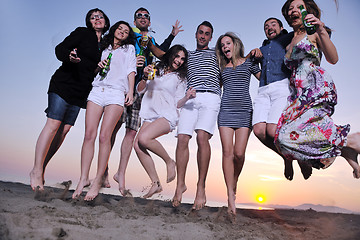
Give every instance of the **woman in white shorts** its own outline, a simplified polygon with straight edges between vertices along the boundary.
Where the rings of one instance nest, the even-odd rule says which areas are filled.
[[[165,54],[155,68],[150,65],[144,68],[144,79],[136,86],[139,93],[145,93],[141,103],[140,116],[143,121],[143,123],[135,140],[134,148],[141,163],[150,177],[152,183],[149,192],[142,197],[149,198],[154,194],[162,191],[162,189],[158,175],[155,168],[154,162],[149,152],[150,151],[162,158],[166,164],[167,168],[167,183],[173,181],[176,175],[175,162],[168,154],[162,145],[155,138],[167,134],[175,129],[179,116],[178,109],[182,107],[188,99],[195,97],[195,89],[189,89],[185,95],[186,87],[187,51],[182,45],[173,45]],[[154,69],[156,73],[152,80],[146,80]]]
[[[123,113],[124,104],[131,105],[133,100],[133,89],[136,71],[136,62],[133,31],[129,24],[123,21],[119,21],[111,27],[108,34],[104,37],[104,41],[102,45],[102,60],[98,65],[98,73],[93,82],[93,88],[88,97],[85,120],[85,134],[81,154],[81,174],[79,182],[75,191],[71,197],[76,198],[81,194],[84,187],[90,185],[89,176],[89,172],[94,153],[94,146],[99,124],[102,117],[102,122],[99,137],[98,167],[95,179],[92,183],[90,189],[83,200],[91,201],[97,196],[103,183],[103,175],[105,171],[111,150],[110,143],[110,139],[113,129]],[[99,75],[108,63],[108,56],[110,52],[112,54],[109,71],[105,74]]]

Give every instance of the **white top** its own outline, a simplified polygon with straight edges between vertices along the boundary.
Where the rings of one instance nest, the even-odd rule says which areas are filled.
[[[142,101],[139,116],[144,120],[152,120],[163,117],[169,121],[172,126],[176,126],[179,118],[179,113],[177,107],[177,102],[185,96],[186,86],[186,81],[180,79],[177,73],[173,72],[162,76],[155,75],[154,80],[148,80],[146,86],[145,90],[141,91],[141,93],[146,91],[143,97]]]
[[[110,68],[107,74],[103,79],[98,73],[93,82],[93,87],[104,87],[124,91],[124,93],[127,93],[129,89],[128,75],[132,72],[136,72],[136,58],[135,49],[133,45],[126,45],[113,50],[110,44],[109,47],[102,52],[101,61],[107,58],[110,52],[112,53],[112,57],[110,63]]]

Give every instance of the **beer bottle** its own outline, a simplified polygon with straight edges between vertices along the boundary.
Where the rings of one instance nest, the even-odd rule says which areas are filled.
[[[145,55],[144,53],[144,49],[146,49],[149,39],[150,38],[146,35],[145,35],[141,37],[140,42],[140,51],[138,55],[144,56]]]
[[[155,68],[155,64],[156,64],[155,60],[153,60],[152,64],[151,62],[152,69],[149,73],[148,76],[148,80],[154,80],[156,73],[157,69]],[[156,58],[152,58],[154,59]]]
[[[307,14],[308,14],[303,5],[300,5],[299,8],[301,12],[302,17],[302,21],[306,31],[308,35],[311,35],[315,33],[316,31],[316,27],[313,25],[307,22],[306,22],[305,18]]]
[[[107,62],[106,66],[100,71],[99,75],[104,78],[107,74],[109,70],[111,58],[112,57],[112,53],[110,52],[107,58],[108,61]]]

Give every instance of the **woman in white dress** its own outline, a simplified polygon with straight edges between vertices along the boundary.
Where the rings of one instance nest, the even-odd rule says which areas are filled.
[[[144,79],[136,86],[139,93],[145,93],[142,101],[141,108],[139,113],[143,123],[135,140],[134,148],[140,161],[150,178],[152,183],[149,192],[142,197],[149,198],[154,194],[162,191],[162,189],[158,175],[155,168],[154,162],[149,152],[150,151],[162,158],[166,164],[167,170],[167,183],[173,181],[176,175],[175,162],[168,154],[162,145],[156,138],[163,135],[167,134],[175,129],[178,121],[178,109],[182,107],[188,99],[195,97],[196,89],[188,89],[186,92],[186,80],[185,80],[187,68],[187,51],[182,45],[173,45],[165,54],[160,62],[154,67],[150,65],[144,68]],[[156,74],[152,80],[148,80],[148,76],[155,70]]]

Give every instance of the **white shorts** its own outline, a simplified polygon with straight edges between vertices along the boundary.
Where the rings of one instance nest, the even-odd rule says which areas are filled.
[[[178,129],[177,134],[184,134],[192,136],[194,130],[203,130],[213,135],[220,107],[221,100],[219,95],[213,93],[203,92],[197,92],[195,98],[188,100],[186,104],[182,108],[180,112],[180,116],[178,124]]]
[[[258,90],[258,94],[254,100],[253,105],[253,117],[252,124],[254,125],[261,122],[277,124],[280,117],[283,111],[287,105],[287,99],[290,94],[289,83],[289,79],[283,79],[285,80],[278,81],[265,86],[260,87]]]
[[[92,102],[100,106],[104,107],[111,104],[116,104],[122,106],[124,106],[125,97],[125,93],[121,90],[108,88],[104,87],[93,87],[89,95],[87,100]]]
[[[142,119],[143,122],[150,122],[150,123],[155,121],[156,120],[160,118],[164,118],[162,117],[157,117],[155,118],[156,117],[152,118]],[[171,132],[176,128],[176,124],[175,124],[171,122],[167,119],[165,118],[166,119],[168,123],[170,128],[170,132]]]

